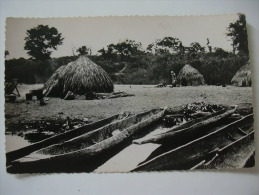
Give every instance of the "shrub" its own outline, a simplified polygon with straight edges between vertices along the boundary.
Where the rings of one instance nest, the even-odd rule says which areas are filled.
[[[210,85],[214,85],[231,84],[231,79],[240,68],[242,66],[247,63],[249,58],[247,56],[235,55],[227,53],[220,54],[211,52],[212,53],[202,53],[194,56],[188,55],[164,53],[160,54],[144,53],[132,55],[131,57],[124,61],[120,59],[109,60],[105,59],[101,56],[90,56],[89,58],[102,67],[110,76],[115,83],[124,84],[157,84],[162,81],[168,84],[171,83],[171,71],[174,71],[177,76],[184,65],[189,64],[200,72],[204,77],[206,83]],[[6,81],[10,81],[14,78],[19,79],[19,82],[28,83],[44,83],[53,73],[57,69],[61,66],[76,60],[79,56],[64,56],[66,57],[55,58],[44,62],[21,58],[19,59],[5,60],[5,71]]]

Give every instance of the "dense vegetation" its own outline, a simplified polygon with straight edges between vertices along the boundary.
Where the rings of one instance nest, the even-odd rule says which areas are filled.
[[[239,19],[234,23],[232,23],[228,26],[226,36],[231,37],[233,50],[232,52],[227,52],[220,48],[213,48],[210,44],[209,38],[207,41],[207,46],[202,46],[196,41],[185,47],[179,39],[171,37],[166,37],[159,39],[154,43],[149,44],[147,48],[143,49],[141,43],[138,43],[133,40],[126,40],[123,42],[108,45],[98,51],[98,55],[92,55],[91,49],[86,46],[82,46],[77,49],[78,55],[87,55],[97,64],[104,68],[115,83],[126,84],[155,84],[163,82],[171,83],[171,70],[177,75],[184,65],[188,64],[197,69],[204,77],[206,84],[213,85],[230,84],[232,78],[237,71],[242,66],[248,62],[248,47],[245,16],[239,13]],[[49,28],[48,26],[38,26],[40,27],[28,30],[26,41],[25,49],[29,50],[28,54],[33,58],[24,60],[24,58],[8,60],[5,61],[5,69],[6,81],[10,81],[15,77],[22,83],[44,83],[53,73],[59,67],[77,59],[77,55],[50,59],[51,49],[56,49],[57,45],[62,44],[63,39],[60,32],[59,34],[55,28]],[[38,56],[31,52],[36,50],[31,46],[43,45],[36,43],[31,44],[31,37],[39,36],[40,40],[44,42],[42,36],[48,29],[52,29],[52,33],[55,39],[49,37],[50,42],[37,52]],[[5,56],[9,55],[9,51],[5,51]],[[39,30],[44,27],[44,31]],[[33,48],[27,48],[28,45]]]
[[[194,57],[186,55],[187,56],[183,56],[167,53],[159,54],[143,53],[134,55],[127,59],[122,61],[120,58],[111,60],[105,59],[101,56],[89,56],[93,61],[105,69],[111,77],[115,83],[128,84],[156,84],[162,81],[169,83],[171,83],[171,76],[170,72],[174,71],[177,75],[181,69],[185,64],[189,64],[198,70],[204,77],[207,84],[215,85],[220,84],[229,84],[232,78],[239,68],[245,64],[248,60],[248,56],[228,54],[226,56],[218,55],[214,52],[212,53],[203,53]],[[6,68],[5,73],[6,77],[6,81],[10,81],[14,78],[18,78],[20,83],[45,83],[47,80],[57,68],[70,62],[78,58],[78,56],[67,56],[69,57],[54,58],[43,62],[35,60],[19,58],[19,59],[6,60],[5,64]],[[124,69],[121,73],[120,71]]]

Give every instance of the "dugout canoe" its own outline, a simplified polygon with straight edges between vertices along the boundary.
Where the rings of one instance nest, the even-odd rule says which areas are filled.
[[[230,109],[224,108],[218,112],[212,113],[208,115],[195,120],[193,120],[182,125],[176,126],[170,129],[163,133],[158,134],[151,137],[144,137],[140,139],[132,141],[136,144],[155,143],[162,144],[176,142],[180,140],[191,140],[206,134],[207,130],[208,130],[216,124],[230,116],[235,112],[238,106],[236,105],[231,107],[234,107]]]
[[[60,143],[68,140],[81,135],[95,130],[110,124],[115,123],[119,121],[121,121],[129,117],[131,113],[120,113],[122,114],[117,114],[107,118],[91,123],[85,125],[59,134],[43,140],[32,144],[22,148],[6,153],[6,156],[7,164],[11,162],[12,161],[30,154],[31,153],[36,151],[54,144]]]
[[[155,171],[176,170],[180,170],[197,169],[213,158],[216,154],[223,155],[223,151],[227,151],[228,146],[234,145],[239,140],[244,140],[242,141],[235,145],[240,145],[245,140],[249,140],[249,146],[252,150],[254,148],[253,129],[253,114],[249,114],[241,119],[224,126],[220,128],[213,132],[180,146],[176,148],[164,153],[153,158],[148,161],[141,163],[136,168],[132,170],[132,172],[139,171]],[[227,154],[220,159],[228,158]],[[218,163],[218,167],[221,165]]]
[[[253,167],[255,164],[255,160],[254,158],[255,152],[254,131],[253,131],[236,140],[224,147],[219,149],[216,153],[211,159],[205,160],[204,159],[204,163],[194,169],[209,169],[230,168],[236,168]]]
[[[149,111],[134,115],[110,124],[68,140],[62,143],[52,145],[45,147],[19,159],[11,162],[7,169],[8,172],[12,173],[35,172],[60,172],[76,171],[78,166],[82,166],[87,167],[89,162],[91,164],[95,156],[99,156],[103,153],[121,144],[129,139],[135,134],[160,120],[164,115],[166,109],[154,109]]]

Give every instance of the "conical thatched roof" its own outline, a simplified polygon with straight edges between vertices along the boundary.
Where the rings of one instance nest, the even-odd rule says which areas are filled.
[[[112,81],[107,73],[99,66],[92,61],[86,56],[80,56],[77,60],[59,68],[51,77],[45,84],[44,87],[46,90],[45,95],[52,97],[64,97],[69,90],[75,94],[82,95],[89,91],[94,92],[102,92],[107,93],[112,92],[114,87]]]
[[[199,71],[187,64],[182,68],[177,77],[177,81],[180,85],[185,86],[193,86],[204,85],[205,83],[204,77],[199,73]]]
[[[231,81],[231,84],[237,86],[251,86],[252,83],[251,78],[251,72],[249,64],[245,64],[247,65],[242,66],[237,72],[234,76]]]

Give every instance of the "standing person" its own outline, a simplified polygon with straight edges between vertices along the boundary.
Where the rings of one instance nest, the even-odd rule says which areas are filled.
[[[175,71],[171,71],[172,81],[172,87],[176,87],[176,76],[174,72]]]

